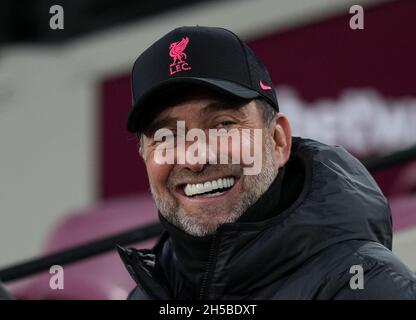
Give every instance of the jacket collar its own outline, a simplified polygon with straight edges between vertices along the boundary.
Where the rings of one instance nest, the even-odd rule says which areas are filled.
[[[325,248],[339,242],[351,239],[361,239],[379,242],[391,249],[391,216],[387,202],[372,178],[359,162],[341,148],[333,148],[314,141],[298,138],[294,139],[291,159],[300,161],[305,169],[305,177],[300,194],[287,208],[278,214],[262,221],[250,222],[239,221],[235,223],[222,225],[213,237],[201,246],[210,246],[208,260],[204,270],[198,269],[196,273],[187,273],[187,265],[182,265],[182,258],[176,254],[173,238],[166,233],[153,251],[155,268],[147,268],[154,278],[166,284],[171,298],[193,298],[210,299],[223,298],[236,299],[247,298],[260,289],[283,278],[310,258]],[[276,204],[272,203],[274,189],[274,183],[249,211],[273,210]],[[192,260],[193,252],[189,251],[184,261]]]

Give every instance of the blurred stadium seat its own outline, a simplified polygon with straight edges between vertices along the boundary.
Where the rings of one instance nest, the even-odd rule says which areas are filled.
[[[405,166],[400,172],[396,178],[393,182],[390,189],[391,195],[400,195],[412,193],[416,193],[416,161]]]
[[[52,290],[48,284],[53,274],[44,273],[14,284],[9,288],[17,299],[102,299],[106,300],[125,299],[135,284],[124,267],[117,253],[113,252],[90,258],[64,267],[64,290]],[[122,232],[139,226],[157,222],[157,210],[150,195],[136,195],[121,198],[113,199],[70,215],[56,226],[49,236],[43,253],[47,254],[55,252],[90,241]],[[154,241],[147,241],[132,246],[139,248],[151,247]]]
[[[416,228],[416,193],[411,194],[406,194],[399,196],[391,198],[389,201],[393,216],[393,228],[394,232],[401,231],[412,228]]]
[[[379,185],[383,192],[385,196],[389,198],[393,198],[399,196],[416,192],[416,162],[411,162],[410,164],[404,165],[393,166],[387,169],[376,172],[374,174],[375,179]]]

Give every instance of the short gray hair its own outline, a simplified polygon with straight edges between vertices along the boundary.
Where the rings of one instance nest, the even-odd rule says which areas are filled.
[[[258,107],[259,111],[261,111],[264,124],[267,126],[269,126],[274,118],[278,112],[275,108],[271,106],[268,102],[263,99],[255,99],[256,105]]]

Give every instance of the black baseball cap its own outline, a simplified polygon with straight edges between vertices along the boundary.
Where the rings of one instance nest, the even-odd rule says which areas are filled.
[[[154,101],[162,99],[169,101],[169,95],[180,90],[185,95],[197,86],[236,98],[250,100],[258,98],[263,98],[278,111],[279,107],[271,79],[266,68],[247,45],[236,35],[227,29],[216,27],[192,26],[185,26],[174,29],[153,44],[138,57],[133,66],[131,78],[133,107],[129,114],[127,122],[127,129],[131,132],[141,132],[149,121],[148,113],[155,114]]]

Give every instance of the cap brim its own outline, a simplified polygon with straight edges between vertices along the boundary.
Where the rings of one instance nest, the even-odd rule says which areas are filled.
[[[208,78],[190,77],[181,77],[179,78],[174,78],[160,83],[156,86],[152,88],[135,103],[128,116],[127,123],[127,129],[131,132],[137,132],[143,129],[142,117],[149,107],[146,105],[151,97],[163,93],[163,90],[170,89],[174,89],[179,86],[194,85],[207,88],[220,93],[241,99],[253,99],[261,96],[259,93],[253,90],[233,82],[222,80]]]

